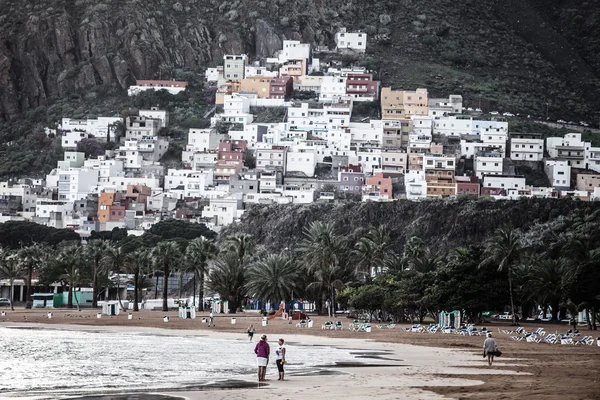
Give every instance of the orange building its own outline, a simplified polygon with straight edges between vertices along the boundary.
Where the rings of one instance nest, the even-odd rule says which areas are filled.
[[[236,81],[227,81],[219,86],[215,95],[215,104],[224,104],[224,98],[226,95],[230,95],[234,92],[240,91],[240,83]]]
[[[307,59],[303,58],[299,58],[297,59],[289,59],[285,63],[280,69],[280,76],[291,76],[295,82],[300,82],[300,78],[306,74],[307,63]]]
[[[392,188],[392,178],[384,178],[383,173],[378,173],[373,176],[366,179],[366,184],[367,188],[373,190],[378,191],[381,195],[385,195],[390,201],[393,197]]]
[[[270,83],[273,78],[269,77],[254,76],[252,77],[248,77],[240,81],[240,91],[246,93],[257,94],[258,98],[270,98]]]
[[[98,201],[98,218],[99,222],[103,223],[107,222],[111,220],[116,220],[124,218],[125,214],[125,206],[121,206],[122,196],[120,192],[104,192],[100,194]]]
[[[419,88],[415,91],[399,90],[392,90],[389,86],[381,89],[381,99],[382,119],[405,119],[415,115],[422,116],[427,116],[429,111],[428,106],[428,94],[427,89]]]

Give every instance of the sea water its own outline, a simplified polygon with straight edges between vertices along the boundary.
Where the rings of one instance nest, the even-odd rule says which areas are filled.
[[[254,382],[256,370],[254,348],[257,343],[244,340],[222,340],[189,335],[118,332],[77,331],[53,329],[0,328],[0,398],[17,397],[59,398],[66,395],[85,394],[100,394],[185,389],[228,380],[245,380]],[[339,362],[350,362],[355,360],[348,350],[322,346],[287,345],[288,374],[309,372]],[[275,378],[274,352],[277,342],[270,342],[273,355],[266,379]]]

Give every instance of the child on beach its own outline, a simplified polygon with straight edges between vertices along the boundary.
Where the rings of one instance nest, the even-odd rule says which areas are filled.
[[[252,324],[251,324],[247,331],[249,339],[249,341],[252,341],[255,329],[254,328]]]
[[[276,363],[279,373],[279,380],[283,381],[284,379],[284,366],[286,362],[285,359],[286,353],[286,349],[284,345],[284,339],[280,338],[278,342],[279,346],[277,350],[276,351]]]

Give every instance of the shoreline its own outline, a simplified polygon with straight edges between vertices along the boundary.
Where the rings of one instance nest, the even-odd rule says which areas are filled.
[[[138,319],[128,320],[127,313],[114,317],[95,318],[96,310],[52,310],[55,318],[47,320],[47,310],[18,310],[0,318],[0,327],[10,327],[110,332],[150,333],[159,335],[198,336],[212,339],[247,340],[246,329],[251,322],[256,328],[254,342],[265,332],[272,344],[280,335],[291,345],[328,346],[349,350],[355,353],[356,361],[368,364],[350,366],[338,365],[321,367],[332,370],[341,371],[342,375],[315,375],[307,374],[289,375],[289,381],[281,382],[271,379],[259,389],[221,389],[148,391],[152,393],[189,399],[262,399],[266,396],[283,396],[291,400],[323,395],[359,399],[375,395],[382,399],[425,399],[499,397],[510,399],[529,398],[594,399],[600,368],[600,347],[590,347],[535,344],[511,341],[508,335],[495,335],[505,355],[498,359],[491,368],[484,364],[480,354],[483,338],[454,335],[409,333],[396,328],[389,330],[373,328],[373,333],[356,333],[347,331],[347,320],[342,319],[345,329],[341,331],[320,330],[321,324],[328,318],[314,317],[314,328],[297,328],[280,319],[271,321],[264,327],[260,326],[261,317],[257,315],[216,315],[217,328],[209,328],[200,322],[202,314],[195,320],[179,320],[174,312],[167,313],[144,311],[132,315]],[[553,372],[554,363],[568,367],[571,362],[575,369],[558,371],[558,375],[577,376],[577,393],[561,387],[561,380]],[[360,351],[380,354],[378,357],[361,358]],[[172,318],[167,324],[161,320],[165,314]],[[277,376],[274,367],[268,369],[268,375]],[[231,317],[238,318],[234,326],[230,321]],[[249,376],[247,383],[257,383]]]

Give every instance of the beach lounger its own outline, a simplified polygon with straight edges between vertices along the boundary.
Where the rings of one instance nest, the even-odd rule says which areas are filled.
[[[536,339],[536,343],[540,343],[543,342],[551,344],[555,344],[557,341],[558,340],[555,334],[550,334],[543,338],[538,338]]]
[[[522,336],[511,336],[511,339],[517,341],[521,341],[526,337]]]
[[[303,328],[307,327],[307,323],[306,320],[300,320],[296,325],[296,327],[299,327]]]
[[[334,329],[334,325],[332,321],[326,321],[322,326],[323,331],[325,329],[331,330],[329,329]]]
[[[560,344],[563,345],[574,345],[573,339],[569,337],[562,337],[560,340]]]
[[[336,321],[334,329],[336,330],[340,329],[338,330],[343,330],[343,323],[340,321]]]
[[[580,344],[593,346],[594,340],[592,336],[585,336],[579,340],[575,340],[574,343],[576,345],[580,345]]]

